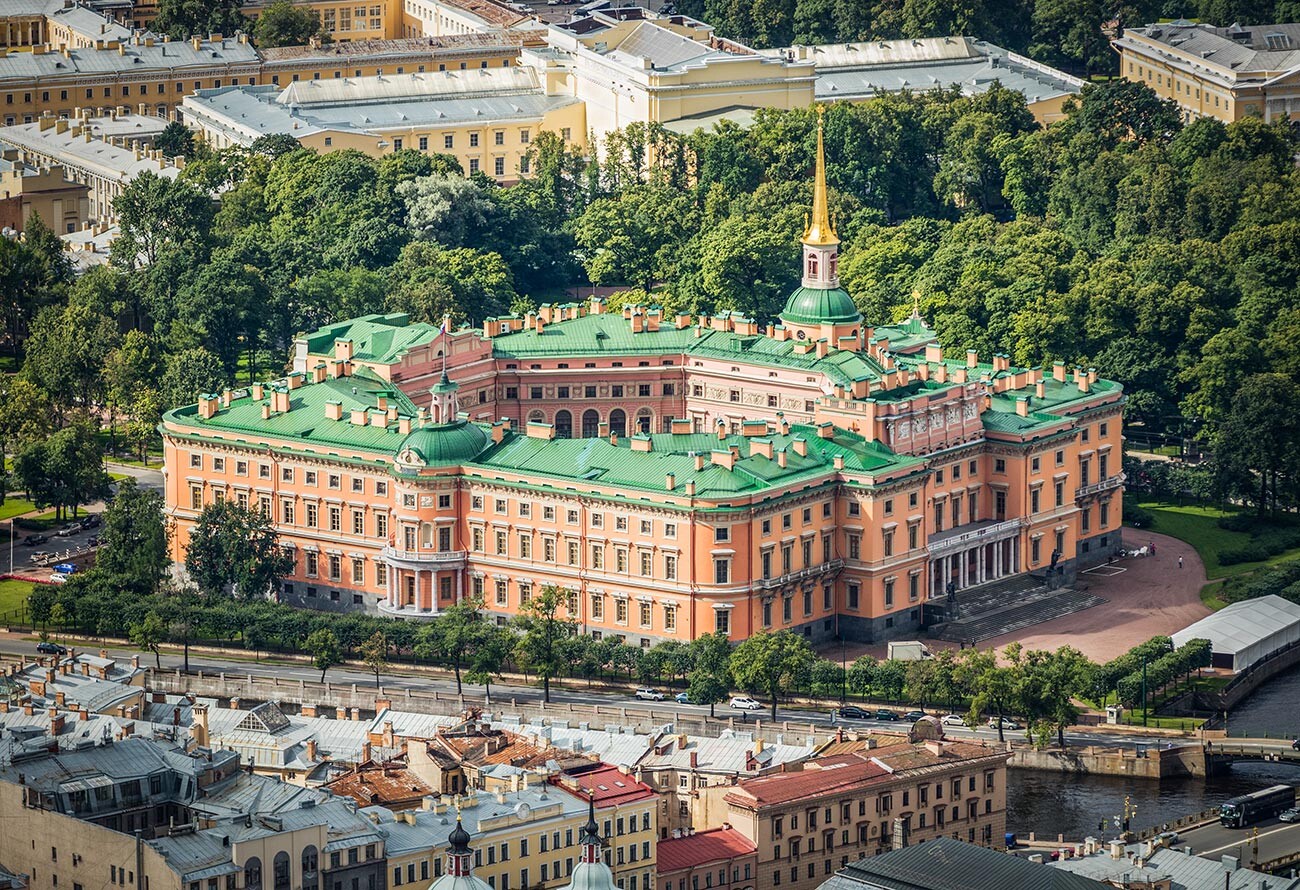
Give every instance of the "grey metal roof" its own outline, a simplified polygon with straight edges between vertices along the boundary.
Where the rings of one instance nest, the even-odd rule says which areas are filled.
[[[819,890],[964,890],[1101,890],[1107,886],[1090,878],[1051,868],[1003,853],[948,838],[940,838],[851,863],[822,885]]]
[[[155,72],[166,72],[167,76],[184,76],[185,69],[211,69],[244,63],[254,67],[258,62],[257,52],[251,44],[229,37],[217,42],[200,41],[197,48],[190,41],[167,41],[149,36],[152,46],[146,45],[145,39],[121,44],[119,49],[71,49],[66,52],[8,52],[0,58],[0,88],[8,80],[26,81],[92,75],[106,75],[129,71],[133,77]]]
[[[1144,845],[1128,845],[1123,858],[1113,859],[1107,851],[1088,856],[1073,858],[1052,863],[1054,868],[1102,881],[1128,875],[1134,880],[1143,872],[1155,877],[1170,878],[1173,890],[1279,890],[1297,890],[1300,886],[1300,878],[1279,877],[1241,867],[1232,871],[1225,884],[1226,870],[1222,862],[1188,854],[1176,849],[1158,848],[1147,858],[1145,867],[1141,868],[1129,857],[1138,855]]]
[[[707,44],[696,41],[648,21],[644,21],[635,26],[627,36],[608,52],[608,57],[639,68],[641,60],[648,60],[656,70],[672,70],[729,58],[728,54],[711,49]]]
[[[1266,75],[1282,73],[1300,67],[1300,23],[1269,24],[1222,27],[1184,21],[1150,24],[1144,28],[1126,29],[1125,35],[1115,41],[1117,46],[1151,53],[1145,42],[1132,39],[1138,36],[1170,48],[1164,61],[1174,62],[1178,57],[1186,57],[1185,67],[1193,67],[1203,74],[1217,74],[1216,79],[1226,83],[1263,79]]]

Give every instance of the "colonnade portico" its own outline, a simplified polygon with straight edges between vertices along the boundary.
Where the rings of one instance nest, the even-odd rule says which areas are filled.
[[[407,618],[433,617],[463,598],[463,580],[466,557],[465,551],[438,551],[431,553],[403,551],[390,546],[383,549],[381,558],[388,567],[385,599],[379,605],[380,612]]]
[[[1009,520],[1001,522],[981,523],[974,527],[964,526],[950,534],[933,540],[928,547],[930,557],[931,597],[936,598],[945,595],[950,581],[957,590],[986,583],[1019,573],[1021,563],[1020,520]]]

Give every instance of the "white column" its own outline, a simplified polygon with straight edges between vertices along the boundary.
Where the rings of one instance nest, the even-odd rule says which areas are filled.
[[[968,586],[968,560],[967,551],[961,551],[958,556],[959,562],[959,571],[960,585],[963,589]]]
[[[986,580],[985,548],[981,545],[977,550],[977,583],[982,583]]]
[[[1016,574],[1019,570],[1018,566],[1019,558],[1019,537],[1010,539],[1011,560],[1010,569],[1012,574]]]
[[[414,607],[418,612],[420,608],[419,604],[421,597],[421,582],[420,580],[421,572],[418,570],[413,571],[414,579]]]
[[[389,565],[386,577],[387,582],[386,586],[387,590],[387,600],[390,607],[394,607],[398,605],[395,594],[396,583],[395,582],[395,573]]]

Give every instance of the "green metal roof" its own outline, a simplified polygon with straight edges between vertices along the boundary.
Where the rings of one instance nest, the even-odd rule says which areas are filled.
[[[397,313],[386,315],[369,315],[325,327],[306,335],[309,354],[333,354],[335,340],[348,340],[352,342],[354,359],[384,364],[396,361],[411,348],[427,344],[438,337],[440,327],[425,323],[411,323],[407,315]]]
[[[275,385],[266,385],[263,399],[254,400],[249,389],[233,391],[230,407],[220,409],[210,418],[199,417],[197,404],[167,412],[164,419],[195,428],[201,434],[210,431],[248,433],[251,441],[260,442],[270,438],[300,441],[304,449],[321,451],[321,446],[331,445],[393,453],[401,439],[396,422],[382,426],[352,424],[352,410],[376,411],[381,396],[397,407],[398,415],[414,421],[418,411],[407,397],[393,385],[362,369],[350,377],[328,379],[320,384],[307,383],[289,392],[290,410],[262,418],[262,406],[270,402]],[[339,402],[342,408],[342,420],[332,420],[326,416],[325,407],[328,402]]]
[[[860,323],[862,317],[851,296],[843,288],[812,288],[800,286],[789,297],[780,315],[783,323],[811,325],[827,323],[838,324]]]
[[[586,316],[545,325],[540,333],[533,328],[493,337],[493,353],[498,357],[536,357],[618,355],[677,353],[685,352],[696,337],[694,326],[678,330],[671,322],[662,323],[657,331],[632,332],[630,322],[617,312],[584,315]]]
[[[821,439],[814,427],[794,426],[785,436],[774,432],[756,441],[770,442],[773,452],[772,459],[752,452],[754,440],[737,435],[719,436],[701,433],[677,434],[665,433],[648,435],[652,451],[632,451],[630,439],[622,438],[615,445],[605,438],[549,440],[512,435],[470,463],[474,468],[522,471],[548,477],[664,492],[667,474],[674,474],[678,492],[689,481],[694,481],[698,498],[755,493],[803,478],[821,476],[832,469],[835,456],[843,456],[846,470],[874,474],[923,463],[921,459],[895,454],[882,446],[837,428],[833,439]],[[727,451],[734,445],[738,453],[732,470],[712,463],[711,453]],[[801,456],[794,451],[794,439],[803,439],[808,453]],[[704,467],[696,471],[694,454],[704,455]],[[775,454],[784,450],[787,466],[781,467]]]
[[[427,464],[455,464],[470,460],[480,453],[488,443],[489,438],[482,428],[465,420],[459,420],[453,423],[428,426],[413,430],[397,447],[398,454],[410,448]]]

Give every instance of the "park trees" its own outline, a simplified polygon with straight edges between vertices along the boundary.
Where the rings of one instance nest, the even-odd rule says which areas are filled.
[[[473,649],[465,676],[469,682],[484,685],[485,701],[490,703],[491,699],[490,685],[494,679],[500,676],[516,642],[512,630],[507,627],[499,627],[495,623],[480,621],[477,630]]]
[[[458,695],[462,694],[462,665],[473,661],[475,653],[483,635],[482,630],[486,625],[481,616],[482,601],[472,599],[458,602],[443,610],[436,620],[422,626],[417,634],[416,655],[425,658],[437,657],[449,660],[453,667]]]
[[[731,672],[737,684],[745,688],[765,693],[769,698],[773,720],[777,719],[778,698],[783,693],[805,682],[816,657],[810,645],[803,637],[784,629],[773,632],[760,632],[743,641],[733,650],[730,660]]]
[[[715,705],[727,699],[732,683],[730,662],[732,648],[725,633],[704,634],[690,644],[693,666],[689,674],[688,696],[693,704],[706,705],[710,707],[710,717],[715,716]]]
[[[161,644],[166,640],[167,632],[167,626],[159,614],[151,610],[140,620],[130,627],[130,640],[137,648],[155,655],[157,668],[161,669],[160,652]]]
[[[163,152],[166,157],[181,157],[188,158],[192,156],[195,148],[193,134],[184,124],[178,121],[171,121],[154,140],[154,147]]]
[[[342,655],[339,640],[332,630],[326,627],[320,627],[310,633],[303,644],[304,651],[311,657],[313,666],[321,671],[321,683],[325,681],[326,672],[329,668],[342,663]]]
[[[377,630],[362,643],[358,650],[362,661],[375,675],[375,685],[379,688],[381,674],[388,664],[388,638],[382,630]]]
[[[39,507],[54,507],[58,518],[63,519],[70,508],[74,513],[78,507],[104,496],[108,492],[109,478],[103,467],[103,452],[90,424],[76,423],[55,432],[43,441],[34,441],[22,450],[14,460],[14,471],[32,501]]]
[[[235,0],[159,0],[157,7],[158,11],[152,26],[155,31],[168,34],[172,39],[187,40],[193,36],[206,36],[210,34],[232,35],[245,28],[247,21],[242,14],[240,4]]]
[[[515,625],[519,633],[515,652],[522,666],[538,674],[543,684],[543,701],[549,704],[552,678],[562,673],[565,667],[560,641],[576,632],[576,624],[569,616],[567,595],[554,585],[546,585],[528,601],[524,603],[515,619]]]
[[[152,593],[158,589],[170,563],[168,548],[168,531],[164,515],[164,504],[161,492],[138,487],[134,479],[126,478],[118,484],[115,498],[105,511],[96,566],[109,574],[125,587],[140,593]]]
[[[278,538],[269,519],[258,510],[242,507],[233,501],[227,500],[205,506],[191,532],[185,559],[187,571],[203,593],[209,596],[233,595],[244,600],[265,597],[292,568],[291,558],[279,545]]]
[[[286,0],[275,0],[262,10],[255,24],[254,33],[259,47],[268,48],[287,46],[303,46],[320,33],[320,20],[316,11]]]
[[[1254,504],[1261,515],[1296,503],[1300,494],[1300,432],[1293,419],[1300,414],[1300,387],[1291,377],[1277,373],[1262,373],[1247,377],[1232,399],[1227,413],[1221,417],[1213,434],[1216,478],[1220,489],[1229,496],[1240,497]]]

